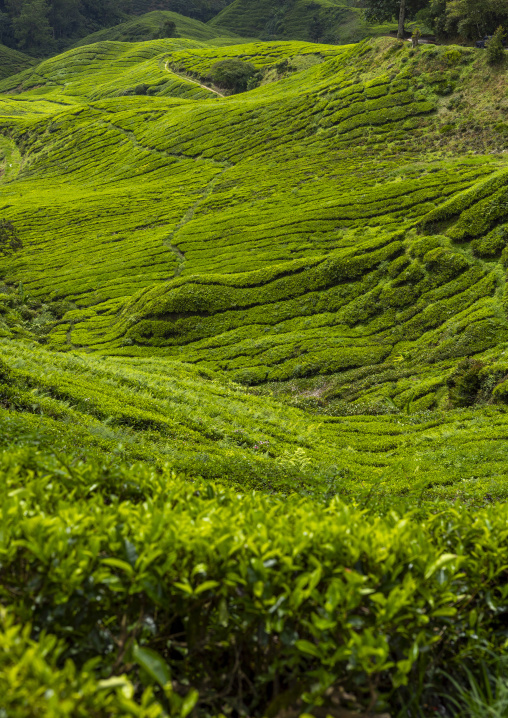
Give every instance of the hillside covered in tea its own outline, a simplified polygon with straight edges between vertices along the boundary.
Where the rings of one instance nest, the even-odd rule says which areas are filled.
[[[71,50],[36,64],[22,61],[0,83],[0,503],[0,707],[9,716],[243,716],[339,718],[487,715],[487,704],[501,716],[506,687],[508,384],[508,93],[506,64],[490,65],[485,52],[453,45],[416,47],[385,37],[342,46],[300,41],[251,41],[258,29],[227,25],[243,0],[235,0],[208,24],[175,15],[179,37],[134,41],[172,13],[156,11],[86,39]]]
[[[366,37],[385,34],[397,28],[393,21],[375,25],[368,23],[364,17],[359,3],[354,3],[347,0],[291,0],[284,2],[273,0],[234,0],[210,20],[210,25],[218,29],[225,29],[247,36],[253,36],[265,39],[292,39],[338,43],[356,42]]]

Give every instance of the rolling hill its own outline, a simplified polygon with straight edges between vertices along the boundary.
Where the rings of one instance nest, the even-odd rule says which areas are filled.
[[[242,38],[229,30],[220,27],[216,29],[206,24],[174,12],[162,11],[152,11],[110,28],[106,28],[80,39],[74,46],[78,47],[104,41],[137,42],[150,40],[157,38],[164,21],[168,20],[175,23],[178,35],[186,39],[194,40],[214,45],[242,43]]]
[[[484,53],[467,48],[422,46],[416,50],[387,37],[341,46],[299,41],[243,42],[224,38],[221,22],[242,5],[238,0],[208,25],[186,21],[189,38],[121,42],[158,24],[158,12],[0,81],[0,428],[0,643],[0,694],[12,715],[180,716],[243,715],[288,718],[295,716],[458,716],[468,693],[468,677],[502,670],[506,656],[508,320],[508,173],[506,69],[488,66]],[[227,60],[250,70],[249,90],[236,95],[215,84],[214,67]],[[244,32],[258,31],[253,11]]]
[[[375,26],[367,24],[362,15],[362,11],[347,0],[296,0],[280,3],[269,0],[236,0],[208,22],[212,28],[228,30],[244,36],[260,37],[265,40],[284,39],[293,39],[341,44],[357,42],[367,37],[386,34],[397,29],[393,23]]]
[[[507,173],[501,108],[491,108],[478,83],[482,59],[472,51],[425,47],[416,56],[389,40],[344,47],[291,43],[261,43],[236,47],[188,49],[187,40],[133,44],[107,43],[79,48],[4,82],[3,89],[22,86],[27,91],[3,100],[4,127],[23,149],[24,163],[21,173],[2,190],[9,206],[3,216],[17,228],[25,249],[2,263],[7,281],[23,284],[29,294],[69,300],[77,305],[48,336],[51,346],[61,349],[83,348],[112,355],[169,357],[228,372],[235,380],[250,384],[315,380],[318,391],[359,405],[433,408],[447,402],[447,380],[463,358],[475,354],[496,371],[508,333],[504,308],[504,196]],[[222,100],[205,88],[210,67],[229,55],[243,58],[262,70],[286,61],[308,67],[248,92]],[[481,132],[472,133],[449,89],[460,83],[464,99],[485,113]],[[150,97],[134,95],[141,82]]]
[[[17,73],[31,66],[35,65],[37,61],[25,54],[0,44],[0,80]]]
[[[130,6],[131,12],[141,15],[148,12],[156,10],[162,10],[174,12],[194,18],[206,22],[211,19],[233,0],[133,0]]]

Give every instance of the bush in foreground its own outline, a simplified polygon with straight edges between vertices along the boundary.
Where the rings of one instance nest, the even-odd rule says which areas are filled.
[[[0,456],[2,523],[0,542],[0,600],[21,625],[32,623],[31,641],[44,642],[48,631],[62,642],[55,663],[65,687],[78,679],[67,661],[105,685],[119,686],[125,699],[148,702],[151,690],[168,713],[183,715],[189,706],[203,716],[234,710],[241,714],[275,716],[286,708],[308,713],[316,706],[362,709],[399,708],[410,692],[421,697],[439,669],[456,672],[463,663],[473,664],[489,652],[506,653],[508,506],[499,504],[472,516],[452,509],[418,522],[393,514],[382,518],[332,499],[329,505],[295,497],[284,500],[255,493],[243,495],[201,483],[191,483],[168,473],[161,475],[143,465],[104,472],[99,465],[72,463],[65,457],[51,457],[27,448]],[[41,673],[37,681],[51,689],[53,672]]]

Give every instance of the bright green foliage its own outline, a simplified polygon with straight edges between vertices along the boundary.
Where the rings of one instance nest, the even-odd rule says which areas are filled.
[[[426,412],[438,382],[428,379],[417,394],[410,376],[400,381],[400,402],[418,414],[406,415],[387,403],[377,409],[385,415],[330,416],[325,407],[320,415],[311,415],[299,408],[248,391],[211,371],[165,360],[104,359],[51,353],[40,347],[13,341],[12,337],[22,337],[30,326],[43,338],[65,308],[49,304],[37,312],[8,295],[9,302],[0,306],[0,318],[12,326],[1,346],[5,377],[0,402],[9,412],[1,426],[6,445],[35,431],[39,441],[65,453],[75,449],[83,456],[122,456],[131,461],[147,461],[159,469],[169,464],[180,472],[238,486],[241,490],[252,488],[317,496],[341,495],[370,505],[406,508],[416,502],[425,504],[452,499],[477,506],[507,497],[505,438],[508,418],[503,405],[466,411]],[[486,397],[496,388],[498,403],[507,403],[505,383],[508,365],[482,368],[478,384]],[[459,407],[473,402],[456,402],[452,380],[448,402]],[[369,406],[359,405],[357,412],[371,411]],[[448,386],[441,386],[443,398],[448,397]],[[348,413],[343,405],[337,413]],[[316,408],[309,397],[308,407]]]
[[[114,706],[130,698],[130,685],[123,677],[107,680],[111,670],[139,677],[144,686],[164,685],[170,674],[173,689],[213,715],[223,706],[238,707],[240,698],[251,714],[270,715],[279,706],[319,704],[344,690],[365,707],[375,695],[388,697],[393,686],[399,689],[391,701],[395,708],[418,675],[476,657],[485,644],[498,652],[507,638],[502,622],[507,596],[503,581],[508,543],[506,506],[492,507],[473,516],[451,510],[416,523],[392,513],[383,520],[334,500],[327,506],[292,497],[285,500],[254,494],[242,494],[198,482],[193,485],[167,473],[159,476],[143,466],[109,471],[91,462],[66,465],[65,459],[28,449],[2,455],[0,490],[2,517],[0,598],[9,601],[11,614],[22,620],[30,619],[38,645],[7,622],[2,639],[16,647],[3,661],[6,670],[17,668],[22,647],[37,656],[32,664],[21,663],[28,685],[83,686],[83,705],[94,687],[90,675],[96,663],[76,674],[72,664],[46,678],[57,654],[80,665],[99,654],[103,689],[110,688],[99,697]],[[61,643],[58,648],[42,631],[48,626]],[[224,696],[224,674],[231,684]]]
[[[1,82],[0,316],[0,603],[10,608],[1,614],[0,639],[10,648],[0,671],[22,677],[7,694],[12,705],[27,700],[25,715],[49,712],[57,695],[70,695],[65,715],[89,715],[92,694],[97,715],[195,715],[239,714],[278,717],[283,711],[310,712],[315,706],[400,712],[415,695],[423,706],[436,670],[473,666],[491,650],[505,654],[507,482],[508,374],[507,204],[508,181],[500,91],[505,79],[487,67],[485,54],[462,48],[421,47],[416,53],[390,38],[343,47],[293,41],[222,46],[181,38],[129,43],[106,41],[76,48]],[[228,98],[211,85],[212,67],[225,60],[253,64],[259,86]]]
[[[15,621],[13,614],[0,607],[0,694],[2,698],[2,709],[13,718],[25,718],[29,716],[51,716],[57,718],[69,718],[79,716],[135,716],[141,718],[158,718],[163,715],[162,705],[154,700],[151,689],[146,690],[140,704],[133,700],[135,688],[124,675],[101,680],[95,670],[96,662],[91,662],[81,670],[77,670],[75,664],[67,659],[62,667],[61,657],[67,651],[64,642],[56,639],[54,635],[41,635],[38,641],[31,638],[31,627],[29,623],[23,627]]]
[[[431,114],[439,106],[443,74],[449,66],[448,49],[423,48],[417,56],[390,41],[342,48],[301,43],[258,43],[237,48],[189,48],[190,40],[180,39],[128,45],[105,43],[79,48],[41,64],[35,71],[4,83],[4,89],[23,83],[27,91],[6,103],[4,126],[15,136],[27,159],[17,181],[4,187],[12,205],[6,213],[27,248],[5,266],[9,282],[22,282],[31,296],[71,300],[80,307],[55,328],[49,340],[57,348],[89,347],[102,353],[135,356],[163,355],[226,371],[242,383],[288,382],[318,375],[334,375],[335,396],[363,405],[404,407],[421,399],[420,409],[442,406],[441,397],[452,366],[467,355],[490,352],[508,337],[502,301],[504,270],[489,261],[503,254],[500,232],[506,216],[506,170],[502,155],[448,157],[430,153],[428,147],[441,136],[439,120]],[[223,102],[206,87],[214,65],[230,57],[267,71],[267,85]],[[297,70],[270,84],[271,70],[287,60]],[[467,86],[471,65],[484,59],[458,50]],[[57,96],[69,104],[52,111]],[[36,105],[40,114],[34,119],[28,111]]]

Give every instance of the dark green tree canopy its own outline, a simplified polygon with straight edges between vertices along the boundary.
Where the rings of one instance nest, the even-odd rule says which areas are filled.
[[[256,68],[250,63],[232,59],[219,62],[214,65],[211,70],[211,78],[214,83],[224,89],[236,93],[241,92],[246,90],[249,79],[256,74]]]
[[[370,22],[386,22],[395,19],[399,21],[399,37],[403,36],[405,21],[414,19],[418,12],[428,6],[428,0],[359,0],[359,5],[364,9],[366,19]]]
[[[452,37],[460,36],[466,39],[473,40],[482,38],[486,35],[492,35],[500,24],[508,27],[508,2],[504,0],[430,0],[426,14],[436,33],[442,37]]]
[[[233,0],[0,0],[0,43],[37,56],[46,55],[65,48],[69,42],[106,27],[112,26],[125,21],[133,14],[141,14],[156,10],[164,10],[176,12],[206,22],[228,5]],[[178,37],[176,28],[167,27],[161,28],[159,37]]]
[[[177,27],[174,21],[169,20],[165,20],[161,26],[158,36],[159,39],[171,38],[180,37],[177,31]]]

